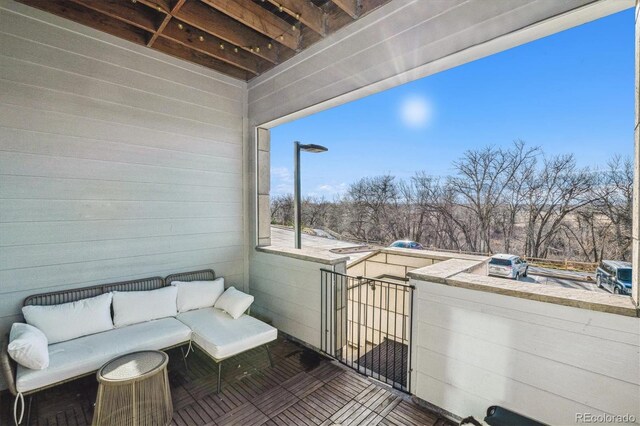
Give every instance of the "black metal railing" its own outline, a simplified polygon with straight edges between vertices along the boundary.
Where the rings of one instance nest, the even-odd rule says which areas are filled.
[[[322,268],[321,273],[321,350],[346,365],[361,373],[391,385],[395,388],[408,392],[410,388],[413,287],[402,280],[386,280],[364,277],[354,277]]]

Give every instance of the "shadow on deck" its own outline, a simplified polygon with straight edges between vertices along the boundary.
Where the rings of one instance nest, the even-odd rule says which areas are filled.
[[[174,407],[173,425],[243,425],[368,425],[451,425],[448,421],[410,401],[407,396],[383,388],[355,373],[335,364],[317,353],[281,337],[272,347],[275,367],[270,368],[265,350],[260,348],[227,360],[223,365],[223,391],[216,396],[217,369],[215,364],[201,352],[192,352],[188,358],[188,371],[184,366],[179,349],[170,351],[169,375]],[[32,425],[87,425],[91,423],[97,388],[96,376],[92,375],[36,394],[32,410]],[[13,396],[4,391],[0,396],[0,425],[12,425]]]
[[[372,377],[380,377],[380,380],[385,381],[390,384],[394,383],[399,387],[404,389],[407,385],[408,363],[408,345],[385,338],[381,343],[373,348],[358,359],[357,363],[360,367],[372,372]]]

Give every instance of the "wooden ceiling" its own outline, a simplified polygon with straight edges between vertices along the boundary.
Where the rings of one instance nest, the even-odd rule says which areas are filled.
[[[248,80],[285,61],[314,43],[391,0],[16,0],[23,3],[182,59],[202,65],[238,79]]]

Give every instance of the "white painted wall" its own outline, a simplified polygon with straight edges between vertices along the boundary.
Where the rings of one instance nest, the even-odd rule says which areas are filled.
[[[609,314],[420,281],[410,280],[416,286],[413,346],[414,374],[412,378],[413,392],[419,397],[462,417],[472,415],[479,419],[484,418],[486,408],[492,405],[501,405],[549,424],[575,424],[576,413],[609,414],[630,414],[640,421],[640,319]]]
[[[245,83],[8,0],[0,1],[0,333],[5,333],[12,322],[18,319],[22,300],[30,294],[209,267],[238,286],[245,287],[245,241],[243,205],[243,142],[246,119]]]
[[[313,261],[303,260],[270,253],[259,252],[255,251],[250,259],[250,292],[254,295],[255,299],[251,309],[260,316],[271,321],[278,329],[299,339],[315,347],[320,349],[321,319],[321,272],[322,268],[344,273],[345,269],[345,262],[333,266]]]

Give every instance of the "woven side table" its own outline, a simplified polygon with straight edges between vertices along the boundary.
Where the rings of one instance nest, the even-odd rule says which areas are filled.
[[[142,351],[121,356],[110,361],[101,368],[97,374],[99,385],[92,425],[97,426],[146,426],[167,425],[171,422],[173,410],[167,371],[168,357],[164,352],[156,351]]]

